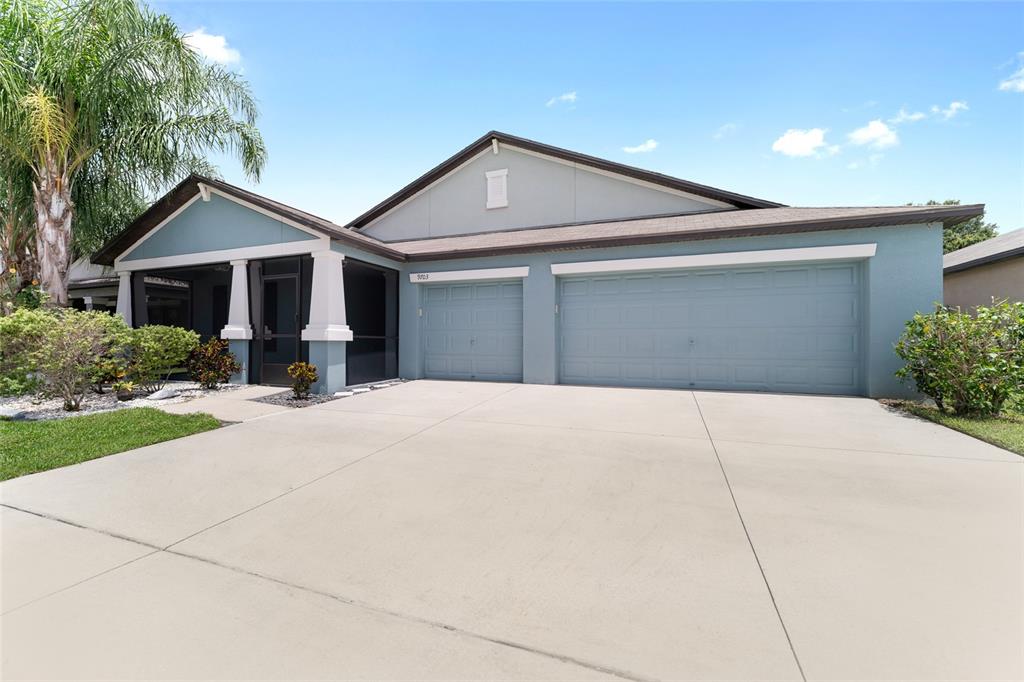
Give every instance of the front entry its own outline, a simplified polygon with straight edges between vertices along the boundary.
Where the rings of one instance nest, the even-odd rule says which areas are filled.
[[[262,349],[261,364],[262,369],[261,382],[265,384],[288,385],[291,381],[287,373],[288,366],[300,359],[300,337],[299,275],[295,274],[270,275],[264,274],[262,286],[262,328],[258,334]]]

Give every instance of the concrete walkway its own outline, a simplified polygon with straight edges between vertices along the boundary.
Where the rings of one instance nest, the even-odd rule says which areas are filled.
[[[214,394],[181,403],[165,404],[156,403],[152,406],[172,414],[202,412],[207,413],[224,422],[243,422],[255,418],[286,411],[292,409],[266,403],[256,402],[252,400],[284,391],[288,388],[277,386],[251,385]]]
[[[314,407],[274,414],[210,432],[0,484],[2,677],[193,679],[1018,679],[1024,675],[1022,609],[1024,602],[1024,468],[1020,457],[935,425],[891,413],[874,401],[846,398],[419,381]]]

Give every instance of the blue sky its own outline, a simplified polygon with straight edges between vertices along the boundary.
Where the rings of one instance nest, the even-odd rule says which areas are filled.
[[[222,163],[225,179],[343,224],[492,128],[742,193],[795,205],[887,205],[951,198],[984,203],[1002,231],[1024,227],[1024,3],[832,3],[602,4],[484,3],[415,4],[375,3],[159,2],[153,7],[171,15],[209,58],[222,61],[247,76],[261,104],[261,126],[270,156],[262,183],[249,185],[233,162]]]

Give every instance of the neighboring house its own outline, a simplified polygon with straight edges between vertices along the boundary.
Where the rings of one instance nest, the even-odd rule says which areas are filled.
[[[941,297],[942,226],[982,214],[983,206],[795,208],[614,163],[492,131],[344,227],[214,179],[191,176],[158,201],[92,259],[118,273],[118,310],[133,324],[168,320],[226,338],[246,369],[237,381],[287,383],[287,364],[305,358],[320,367],[320,392],[394,377],[769,391],[880,396],[905,392],[892,374],[900,365],[891,348],[906,320]]]
[[[969,310],[977,306],[991,304],[993,299],[1007,299],[1011,301],[1024,301],[1024,229],[1019,229],[947,254],[943,257],[944,292],[943,303],[948,306]]]
[[[69,302],[73,307],[83,310],[93,310],[114,311],[116,306],[118,283],[118,277],[112,268],[91,263],[87,258],[81,258],[72,263],[69,273],[68,294]]]

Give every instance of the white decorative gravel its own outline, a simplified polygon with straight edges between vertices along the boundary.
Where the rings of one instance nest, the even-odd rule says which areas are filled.
[[[22,396],[0,397],[0,407],[23,410],[27,413],[25,419],[42,420],[58,419],[87,414],[140,407],[158,407],[162,405],[181,403],[209,395],[215,395],[239,389],[243,385],[233,384],[225,384],[213,391],[202,389],[196,382],[180,381],[169,381],[164,385],[179,392],[179,396],[158,400],[148,399],[143,392],[137,390],[135,399],[127,401],[118,401],[115,394],[109,389],[102,395],[89,391],[83,399],[79,411],[70,412],[63,409],[63,401],[59,398],[48,398],[34,395]]]

